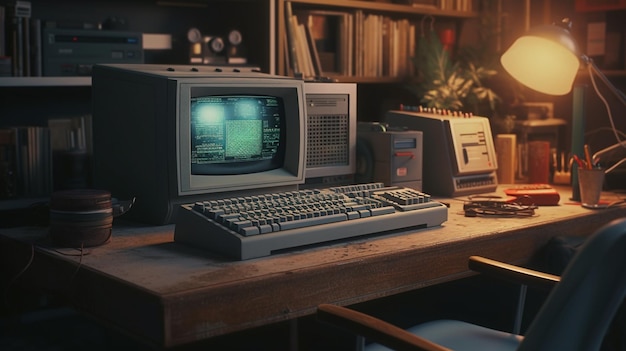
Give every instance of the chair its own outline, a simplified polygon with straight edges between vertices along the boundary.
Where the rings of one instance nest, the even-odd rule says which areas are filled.
[[[469,268],[484,273],[492,273],[512,281],[518,281],[525,285],[549,287],[555,285],[524,335],[495,330],[460,321],[448,320],[432,321],[404,330],[374,317],[349,308],[328,304],[318,305],[317,319],[335,326],[340,327],[378,343],[367,345],[367,351],[392,349],[403,350],[528,350],[536,351],[547,350],[598,350],[616,312],[624,299],[626,291],[626,217],[612,221],[598,230],[588,238],[560,277],[514,266],[479,257],[469,257]]]

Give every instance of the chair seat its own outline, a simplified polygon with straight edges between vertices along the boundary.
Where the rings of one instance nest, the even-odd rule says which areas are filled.
[[[443,346],[454,350],[465,351],[484,350],[513,351],[517,349],[523,337],[516,335],[460,321],[450,320],[435,320],[406,329],[410,332]],[[391,350],[379,344],[371,344],[366,347],[366,351],[374,351]]]

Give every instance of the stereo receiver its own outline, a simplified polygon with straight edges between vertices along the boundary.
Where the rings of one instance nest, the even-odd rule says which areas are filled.
[[[42,59],[44,76],[90,76],[92,72],[92,65],[99,63],[143,63],[144,59],[142,44],[142,33],[107,30],[71,29],[44,28],[42,39]]]

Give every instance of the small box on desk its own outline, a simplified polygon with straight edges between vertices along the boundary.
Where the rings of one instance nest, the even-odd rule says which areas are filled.
[[[517,139],[515,134],[500,134],[496,136],[496,147],[498,166],[497,174],[499,183],[504,184],[515,184],[516,162]]]
[[[388,186],[401,186],[411,188],[422,191],[422,159],[423,135],[422,131],[400,130],[388,130],[382,125],[375,123],[360,123],[358,127],[357,149],[360,166],[357,173],[357,182],[361,183],[382,182]]]

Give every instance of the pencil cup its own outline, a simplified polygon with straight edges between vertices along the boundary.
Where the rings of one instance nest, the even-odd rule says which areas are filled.
[[[582,206],[588,208],[600,208],[599,202],[603,186],[605,174],[604,169],[588,169],[578,168],[579,187]]]

